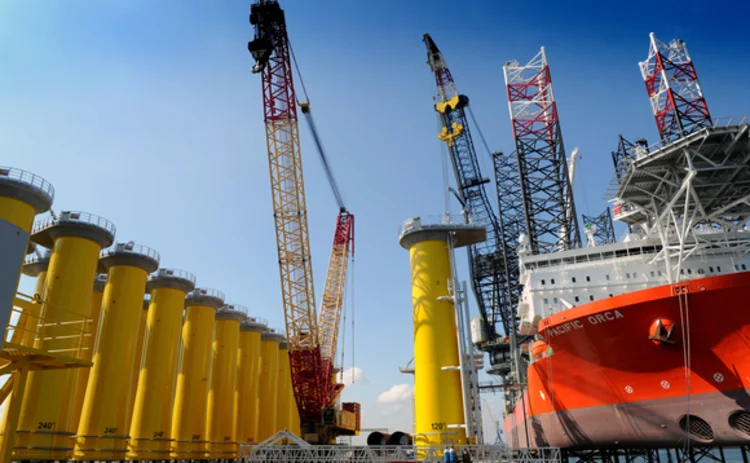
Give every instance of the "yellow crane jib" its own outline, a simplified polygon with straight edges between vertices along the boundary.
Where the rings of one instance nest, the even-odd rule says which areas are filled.
[[[453,146],[455,142],[455,138],[461,135],[464,129],[463,125],[462,125],[454,121],[451,127],[452,129],[449,133],[448,127],[444,127],[438,135],[439,140],[448,143],[449,146]]]

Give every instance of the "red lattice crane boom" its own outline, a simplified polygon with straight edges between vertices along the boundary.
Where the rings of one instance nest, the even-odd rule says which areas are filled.
[[[276,0],[261,0],[251,6],[250,22],[255,28],[255,37],[247,46],[256,62],[252,73],[261,73],[262,81],[264,113],[281,284],[293,386],[301,421],[303,438],[313,443],[330,444],[338,434],[357,434],[359,404],[343,404],[344,410],[338,412],[333,405],[344,386],[333,381],[333,364],[350,247],[353,243],[353,216],[344,209],[311,120],[311,128],[340,207],[320,319],[316,317],[314,290],[298,122],[290,48],[283,11]],[[309,116],[309,102],[300,105],[303,113]]]

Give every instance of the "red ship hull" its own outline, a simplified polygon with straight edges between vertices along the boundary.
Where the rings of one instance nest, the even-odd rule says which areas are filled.
[[[566,448],[658,446],[665,447],[682,445],[688,436],[695,443],[719,445],[747,445],[750,441],[750,276],[749,272],[697,279],[633,292],[593,302],[555,314],[541,321],[539,331],[545,341],[532,348],[538,355],[528,369],[527,391],[505,422],[506,441],[513,448],[550,446]],[[662,321],[661,341],[651,339],[657,319]],[[686,434],[684,427],[694,431]]]

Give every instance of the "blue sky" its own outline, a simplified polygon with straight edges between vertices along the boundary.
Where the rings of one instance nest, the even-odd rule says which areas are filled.
[[[431,1],[311,1],[284,0],[290,37],[311,97],[315,118],[347,205],[357,218],[356,295],[356,353],[347,347],[345,368],[354,359],[364,378],[346,390],[344,399],[363,403],[363,426],[409,430],[412,415],[407,398],[411,379],[397,372],[412,356],[408,254],[396,244],[398,224],[413,215],[439,214],[444,210],[443,177],[436,115],[432,109],[434,82],[426,64],[422,33],[429,32],[444,53],[460,91],[471,97],[473,109],[492,150],[513,150],[502,72],[506,60],[529,61],[543,44],[547,49],[566,147],[582,149],[575,189],[579,213],[597,214],[605,205],[602,195],[613,173],[609,152],[615,148],[617,134],[656,141],[656,131],[636,62],[646,58],[649,31],[666,41],[676,36],[687,42],[714,117],[750,113],[750,64],[745,19],[750,8],[738,2],[728,11],[700,1],[628,2],[553,2]],[[162,253],[162,265],[194,271],[200,285],[224,290],[228,301],[243,304],[278,328],[283,325],[262,114],[259,76],[250,74],[252,60],[245,47],[253,32],[247,21],[250,1],[82,1],[55,2],[0,0],[0,164],[27,169],[48,179],[56,188],[55,208],[82,210],[102,215],[116,223],[118,240],[147,244]],[[305,125],[300,123],[317,299],[321,295],[337,209]],[[491,175],[489,156],[478,146],[485,175]],[[499,410],[499,399],[487,399]]]

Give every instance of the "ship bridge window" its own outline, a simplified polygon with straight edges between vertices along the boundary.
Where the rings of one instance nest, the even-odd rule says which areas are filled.
[[[662,274],[661,270],[658,270],[657,273],[658,276],[662,276]]]
[[[579,302],[579,296],[575,296],[575,302]]]
[[[692,269],[688,268],[687,271],[688,274],[692,274]]]
[[[711,265],[709,268],[709,272],[712,273],[714,272],[714,269]]]
[[[685,269],[683,267],[680,271],[681,274],[684,274],[685,273]]]
[[[573,282],[571,283],[576,283],[576,278],[574,277],[572,277],[571,281]]]
[[[557,304],[558,302],[558,300],[555,296],[553,299],[553,303]]]
[[[746,266],[745,264],[741,264],[741,266],[742,270],[746,270]]]
[[[544,304],[548,304],[549,302],[548,298],[544,298]]]
[[[589,282],[591,281],[590,276],[586,276],[586,281]]]
[[[716,267],[717,271],[717,272],[721,272],[721,267],[719,266]]]
[[[626,278],[629,279],[630,279],[630,273],[626,273]]]
[[[606,280],[610,280],[610,275],[608,274],[606,274]]]
[[[589,297],[590,301],[594,301],[594,297],[593,295],[589,295]]]
[[[654,277],[655,276],[655,272],[653,271],[651,271],[650,274],[651,277]]]
[[[541,285],[545,285],[545,279],[541,279]]]
[[[705,273],[704,269],[700,268],[697,271],[697,273],[701,275],[705,274]]]
[[[553,277],[550,281],[550,282],[553,286],[555,283],[555,281]]]
[[[613,294],[611,293],[610,292],[609,297],[613,297]]]

